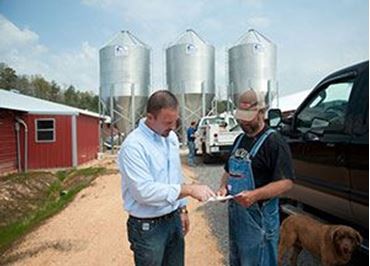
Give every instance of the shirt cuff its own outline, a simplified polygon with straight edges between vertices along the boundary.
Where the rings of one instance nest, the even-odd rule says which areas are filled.
[[[169,191],[167,198],[167,201],[172,205],[176,204],[177,201],[179,196],[180,196],[181,189],[181,185],[179,184],[174,184],[176,185],[171,185]]]
[[[188,204],[188,200],[185,198],[183,198],[179,200],[179,208],[186,206]]]

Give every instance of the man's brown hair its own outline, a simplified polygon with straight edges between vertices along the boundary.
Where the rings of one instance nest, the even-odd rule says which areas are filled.
[[[174,109],[178,108],[179,103],[175,95],[171,92],[167,90],[159,90],[155,92],[149,97],[147,104],[146,112],[151,114],[155,116],[158,114],[161,109],[168,108]]]

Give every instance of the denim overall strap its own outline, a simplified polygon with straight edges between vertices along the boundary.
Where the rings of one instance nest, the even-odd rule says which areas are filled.
[[[227,185],[228,193],[232,195],[235,195],[245,190],[251,190],[255,188],[254,179],[251,171],[247,171],[245,170],[251,168],[251,162],[249,152],[243,148],[238,148],[244,136],[242,133],[238,139],[233,149],[228,161],[229,169],[229,173]]]
[[[257,153],[259,149],[267,138],[269,138],[267,137],[275,131],[272,129],[267,129],[263,134],[257,141],[253,146],[250,152],[251,157],[254,157]]]
[[[239,146],[239,145],[245,134],[243,133],[239,135],[238,138],[237,142],[236,142],[235,146],[234,146],[232,151],[231,154],[233,154]]]

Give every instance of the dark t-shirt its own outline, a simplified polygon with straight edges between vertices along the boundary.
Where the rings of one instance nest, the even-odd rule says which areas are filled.
[[[278,132],[272,132],[264,142],[258,151],[255,157],[252,158],[252,169],[255,181],[256,188],[261,187],[271,182],[286,179],[294,179],[294,174],[290,149],[288,145]],[[233,149],[240,136],[242,139],[238,148],[245,148],[249,153],[253,145],[257,140],[268,128],[266,126],[258,135],[252,138],[243,133],[237,137],[233,145]],[[225,171],[228,172],[228,160],[224,167]]]
[[[196,128],[190,127],[187,129],[187,141],[190,142],[194,142],[195,139],[194,134],[196,130],[194,129]]]

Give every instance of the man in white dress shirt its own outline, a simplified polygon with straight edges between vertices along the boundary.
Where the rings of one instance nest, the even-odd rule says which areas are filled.
[[[162,90],[152,94],[148,100],[146,117],[140,121],[138,127],[129,134],[121,146],[118,157],[118,163],[122,178],[122,194],[125,210],[130,214],[127,223],[128,236],[136,265],[184,265],[184,235],[189,231],[189,221],[187,213],[185,197],[190,196],[200,201],[205,201],[216,194],[208,186],[197,184],[183,184],[183,176],[179,153],[179,141],[174,131],[179,114],[179,104],[175,96],[170,91]]]

